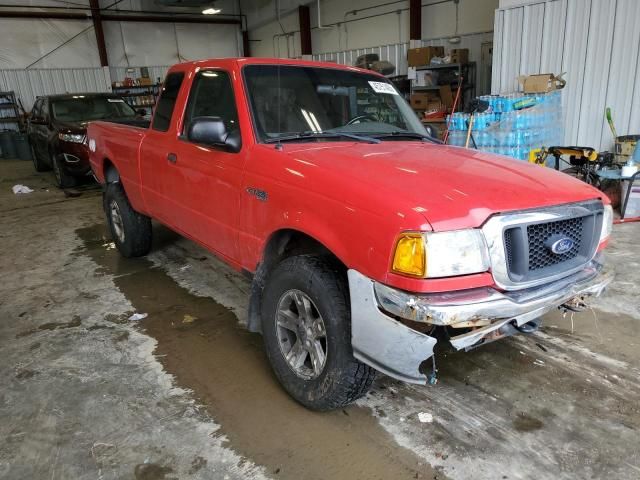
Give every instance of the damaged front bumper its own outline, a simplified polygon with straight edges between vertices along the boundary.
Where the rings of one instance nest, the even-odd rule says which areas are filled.
[[[390,376],[407,382],[425,384],[428,377],[420,371],[420,364],[432,356],[436,340],[405,325],[399,320],[406,320],[434,326],[449,326],[455,328],[471,328],[470,332],[451,337],[450,342],[458,350],[471,348],[480,344],[517,333],[519,327],[538,318],[553,309],[566,305],[570,308],[582,307],[588,298],[599,296],[613,279],[613,273],[603,269],[602,265],[594,260],[578,273],[539,287],[507,292],[489,288],[480,288],[446,293],[418,294],[403,291],[380,284],[354,270],[348,272],[351,301],[352,329],[352,344],[355,358]]]

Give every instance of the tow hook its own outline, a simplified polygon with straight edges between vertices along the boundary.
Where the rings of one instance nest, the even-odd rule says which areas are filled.
[[[512,322],[513,326],[520,332],[525,334],[529,334],[533,333],[538,330],[542,322],[541,318],[538,318],[525,323],[519,326],[515,322]]]
[[[590,307],[589,306],[583,297],[575,297],[558,307],[574,312],[581,312],[585,310]]]

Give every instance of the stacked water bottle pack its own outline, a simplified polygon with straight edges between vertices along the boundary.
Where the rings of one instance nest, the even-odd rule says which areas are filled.
[[[519,93],[497,96],[482,96],[478,98],[488,103],[489,107],[485,112],[473,114],[472,134],[478,150],[504,155],[523,160],[528,160],[531,149],[538,149],[545,146],[561,145],[563,140],[563,129],[561,91],[556,90],[548,93],[538,94],[525,94]],[[471,114],[455,113],[451,117],[448,144],[464,147]],[[473,147],[472,140],[469,147]]]

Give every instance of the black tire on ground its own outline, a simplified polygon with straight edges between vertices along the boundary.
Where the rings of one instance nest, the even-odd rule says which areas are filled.
[[[31,143],[30,145],[32,159],[35,171],[38,172],[43,172],[48,170],[49,168],[38,156],[35,149]]]
[[[108,183],[103,198],[106,217],[108,226],[115,244],[121,254],[126,258],[144,256],[150,251],[152,242],[152,227],[150,218],[137,212],[132,208],[120,183]]]
[[[72,187],[77,185],[78,179],[66,172],[65,168],[53,153],[51,156],[51,161],[52,169],[54,173],[55,180],[58,187],[63,189]]]
[[[310,409],[322,411],[340,408],[356,400],[367,392],[375,377],[375,370],[355,359],[352,352],[349,294],[346,278],[329,258],[306,255],[301,255],[287,258],[277,265],[269,275],[264,289],[261,314],[263,335],[267,355],[276,376],[283,387],[295,400]],[[310,334],[314,327],[296,333],[278,323],[289,321],[298,314],[297,303],[301,298],[311,301],[304,304],[308,313],[305,318],[312,318],[324,324],[324,340],[318,340]],[[288,363],[285,351],[291,352],[298,343],[305,344],[311,338],[307,351],[304,362],[299,368],[306,370],[306,377]],[[322,368],[314,371],[313,360],[319,358],[310,354],[315,348],[317,341],[325,352]],[[292,295],[291,307],[285,311],[286,315],[279,313]]]

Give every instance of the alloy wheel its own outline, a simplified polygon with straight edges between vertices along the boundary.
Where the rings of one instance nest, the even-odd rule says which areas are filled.
[[[297,375],[306,380],[316,379],[324,369],[327,357],[327,336],[324,322],[317,308],[309,296],[300,290],[289,290],[284,293],[279,301],[276,313],[276,333],[280,349],[290,369]]]

